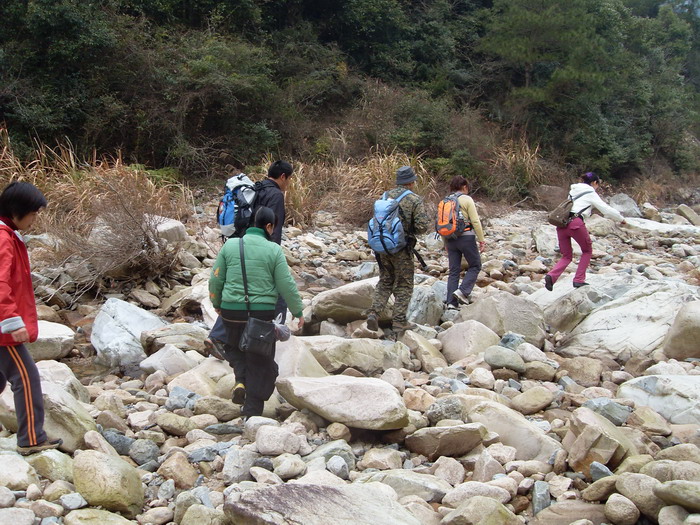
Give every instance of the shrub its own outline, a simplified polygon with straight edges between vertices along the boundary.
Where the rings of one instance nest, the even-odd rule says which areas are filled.
[[[191,194],[183,185],[163,182],[139,168],[125,166],[119,157],[110,161],[93,159],[88,163],[79,161],[70,146],[60,146],[54,149],[38,144],[33,161],[24,163],[13,154],[7,131],[0,128],[0,183],[3,187],[13,180],[25,180],[34,184],[44,192],[50,205],[40,216],[36,229],[49,233],[56,241],[52,249],[44,252],[43,262],[57,267],[67,263],[81,266],[81,287],[86,290],[99,285],[105,276],[129,280],[145,276],[168,275],[176,260],[178,246],[168,246],[158,240],[155,229],[166,218],[186,219],[191,209]]]

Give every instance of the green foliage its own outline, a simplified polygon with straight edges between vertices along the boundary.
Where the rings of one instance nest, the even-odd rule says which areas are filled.
[[[612,172],[621,167],[640,164],[657,149],[674,158],[674,146],[688,125],[686,107],[688,92],[680,78],[684,60],[689,51],[689,27],[667,6],[661,7],[657,18],[636,18],[618,1],[593,2],[589,0],[572,0],[564,3],[553,0],[500,0],[495,3],[489,30],[481,43],[483,51],[499,58],[507,75],[503,78],[506,95],[501,103],[504,119],[517,121],[545,144],[564,153],[568,161],[606,172]]]
[[[93,0],[3,0],[0,4],[0,121],[8,127],[17,151],[27,151],[35,138],[51,143],[69,138],[79,153],[121,151],[122,157],[154,167],[173,166],[187,175],[204,175],[253,162],[266,153],[330,158],[337,155],[364,156],[374,147],[419,153],[439,176],[465,172],[485,185],[493,183],[493,159],[498,146],[483,120],[495,121],[509,135],[528,136],[544,155],[611,174],[637,168],[656,155],[666,158],[678,172],[697,169],[700,159],[695,137],[700,131],[700,0],[352,0]]]

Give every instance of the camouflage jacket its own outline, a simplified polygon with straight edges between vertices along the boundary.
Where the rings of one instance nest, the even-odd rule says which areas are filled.
[[[415,239],[417,235],[427,232],[430,226],[430,222],[424,206],[423,199],[414,193],[404,197],[399,204],[401,220],[406,234],[409,239],[411,245],[415,245]],[[387,192],[387,196],[391,198],[398,198],[408,187],[399,185]]]

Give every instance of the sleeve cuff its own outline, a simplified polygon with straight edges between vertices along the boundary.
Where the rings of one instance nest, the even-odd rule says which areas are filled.
[[[0,333],[6,334],[13,332],[22,328],[25,328],[25,324],[21,317],[17,316],[6,319],[0,322]]]

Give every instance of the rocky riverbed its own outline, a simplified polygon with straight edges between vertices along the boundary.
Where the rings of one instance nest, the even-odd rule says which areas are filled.
[[[700,219],[691,207],[663,211],[619,197],[615,202],[630,219],[624,229],[599,216],[586,221],[594,238],[594,256],[587,287],[573,289],[569,272],[548,293],[541,280],[557,255],[555,233],[542,212],[521,210],[485,220],[488,245],[473,302],[457,311],[443,312],[447,262],[438,242],[428,236],[419,246],[429,268],[418,272],[409,318],[420,326],[394,341],[389,330],[367,331],[362,316],[376,282],[377,268],[362,232],[338,224],[332,214],[319,213],[311,229],[286,228],[283,246],[307,306],[305,332],[278,346],[279,381],[263,415],[243,421],[231,397],[235,379],[229,364],[204,355],[204,342],[214,315],[207,293],[208,274],[219,245],[216,231],[209,227],[162,220],[158,235],[179,250],[177,272],[167,278],[156,278],[68,307],[80,289],[80,263],[61,268],[35,268],[41,323],[39,340],[30,346],[42,375],[48,436],[65,440],[61,450],[47,451],[24,458],[16,453],[16,423],[12,394],[8,388],[0,397],[0,523],[16,525],[161,524],[197,525],[252,524],[356,525],[567,524],[700,524]],[[45,237],[29,238],[30,251],[44,249]]]

